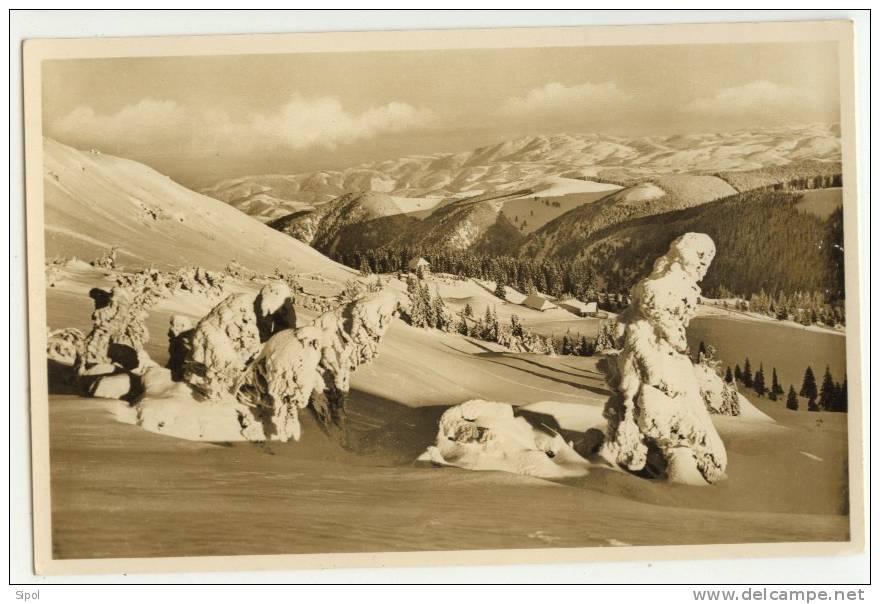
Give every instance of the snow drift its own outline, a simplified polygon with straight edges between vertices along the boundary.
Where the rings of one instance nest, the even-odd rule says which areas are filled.
[[[560,434],[547,426],[536,426],[521,415],[510,404],[480,400],[472,400],[450,408],[441,416],[436,441],[417,460],[475,470],[496,470],[543,478],[559,478],[587,475],[591,463],[580,456]]]

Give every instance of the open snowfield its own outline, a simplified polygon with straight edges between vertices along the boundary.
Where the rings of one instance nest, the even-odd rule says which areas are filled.
[[[787,391],[790,383],[799,391],[806,367],[810,365],[820,381],[827,365],[836,381],[842,381],[846,373],[846,337],[841,333],[830,330],[808,329],[793,322],[781,323],[772,319],[762,321],[734,316],[697,317],[691,323],[688,333],[688,339],[692,349],[698,349],[700,341],[713,345],[724,366],[729,365],[732,369],[737,362],[741,367],[748,356],[754,370],[763,362],[765,371],[769,376],[773,366],[777,368],[780,382]]]
[[[58,558],[431,550],[444,549],[559,547],[664,544],[846,540],[846,414],[795,413],[759,401],[760,408],[777,421],[714,416],[730,457],[728,479],[712,487],[689,487],[642,479],[620,472],[594,468],[587,477],[553,481],[497,472],[480,472],[416,465],[413,460],[434,440],[439,416],[449,406],[474,398],[508,402],[548,414],[569,440],[581,439],[584,429],[601,421],[601,408],[609,393],[598,364],[601,357],[551,357],[507,353],[492,345],[450,334],[414,329],[397,320],[384,340],[378,359],[356,372],[352,388],[350,445],[346,450],[324,434],[308,413],[304,415],[303,441],[283,444],[196,443],[150,433],[115,420],[112,410],[121,402],[77,397],[53,384],[49,403],[54,549]],[[49,325],[87,327],[92,306],[83,289],[105,283],[100,272],[81,269],[47,291]],[[171,312],[197,315],[212,303],[189,295],[164,302],[151,315],[149,353],[160,363],[167,357],[166,329]]]

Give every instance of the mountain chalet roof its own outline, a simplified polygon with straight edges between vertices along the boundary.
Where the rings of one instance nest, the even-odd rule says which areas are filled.
[[[421,257],[414,257],[409,262],[407,267],[411,270],[416,270],[420,267],[429,268],[430,266],[428,261]]]
[[[523,301],[522,305],[538,310],[543,311],[558,308],[557,305],[550,301],[546,295],[536,292],[526,297]]]
[[[559,302],[559,306],[568,311],[581,315],[590,315],[598,313],[598,306],[596,301],[586,303],[574,298],[569,298]]]

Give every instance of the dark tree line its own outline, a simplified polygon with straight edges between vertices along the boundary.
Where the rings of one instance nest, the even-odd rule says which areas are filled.
[[[749,299],[738,298],[724,288],[720,288],[718,294],[721,300],[716,303],[719,307],[752,312],[782,320],[792,320],[806,326],[820,324],[832,327],[845,324],[845,312],[842,300],[832,302],[828,300],[827,294],[820,291],[787,293],[783,291],[768,295],[763,289],[758,293],[753,293]],[[728,298],[735,298],[735,301],[728,301]]]
[[[818,385],[812,368],[808,366],[805,371],[800,390],[796,391],[794,385],[790,386],[786,400],[786,406],[792,410],[799,410],[799,396],[808,399],[808,411],[848,412],[848,389],[846,377],[840,382],[835,381],[829,367],[826,368],[821,385]],[[779,382],[776,367],[772,369],[771,384],[767,385],[763,364],[759,364],[758,369],[753,375],[751,361],[747,357],[742,368],[737,363],[733,371],[727,366],[724,379],[731,384],[734,380],[743,386],[752,390],[760,397],[766,396],[773,401],[780,400],[785,391]]]
[[[628,304],[626,290],[609,291],[597,288],[598,281],[594,272],[581,262],[550,260],[539,261],[511,256],[503,256],[416,246],[384,247],[346,251],[334,255],[333,259],[353,268],[360,270],[363,274],[409,272],[408,263],[414,258],[422,257],[429,262],[432,272],[452,274],[459,277],[494,281],[496,285],[495,295],[501,299],[507,298],[502,287],[509,286],[525,294],[536,291],[556,297],[572,296],[585,301],[596,301],[607,310],[619,310]]]

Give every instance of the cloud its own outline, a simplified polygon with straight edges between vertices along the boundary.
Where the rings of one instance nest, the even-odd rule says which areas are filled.
[[[553,117],[570,117],[575,114],[592,111],[606,111],[620,108],[620,105],[630,100],[630,95],[620,89],[615,82],[593,83],[588,82],[580,85],[569,86],[559,83],[549,83],[542,87],[530,90],[524,96],[508,98],[500,108],[501,113],[509,117],[521,118],[538,117],[544,118]]]
[[[354,112],[345,109],[337,99],[330,97],[308,99],[296,96],[273,112],[236,115],[208,108],[195,109],[182,106],[174,101],[147,99],[108,114],[97,113],[92,107],[80,107],[49,124],[49,134],[81,146],[130,147],[145,149],[174,145],[208,149],[246,151],[276,147],[299,150],[318,146],[328,148],[389,134],[429,127],[436,117],[430,110],[395,101]]]
[[[783,116],[800,115],[816,106],[813,96],[805,89],[782,85],[763,80],[759,80],[735,87],[721,89],[711,96],[696,98],[685,106],[685,111],[712,117],[734,117]]]
[[[300,149],[316,146],[331,147],[386,134],[390,134],[427,127],[434,121],[434,115],[429,109],[418,109],[406,103],[393,102],[371,108],[356,114],[346,111],[338,100],[331,97],[308,99],[296,97],[270,115],[254,114],[242,123],[231,122],[225,127],[237,137],[251,136],[293,149]]]
[[[95,145],[105,145],[135,140],[144,143],[153,143],[173,140],[179,136],[181,127],[185,125],[188,119],[187,112],[175,102],[145,99],[134,105],[126,106],[114,114],[97,114],[92,107],[85,106],[79,107],[50,124],[50,132],[55,136],[89,142]]]

